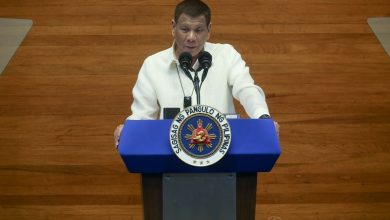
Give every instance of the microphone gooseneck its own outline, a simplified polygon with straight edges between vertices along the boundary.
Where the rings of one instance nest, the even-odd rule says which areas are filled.
[[[199,67],[195,72],[192,68],[192,56],[189,52],[185,52],[181,53],[178,60],[181,68],[187,76],[193,82],[195,91],[197,96],[197,103],[199,106],[200,102],[200,90],[201,86],[207,75],[208,71],[212,64],[212,57],[210,53],[206,51],[202,51],[199,56],[198,58],[199,66]],[[199,81],[198,72],[202,70],[203,69],[202,79],[200,80]],[[194,71],[194,79],[192,79],[190,72],[190,71]]]
[[[197,97],[197,104],[200,105],[200,84],[198,74],[198,70],[196,70],[194,76],[194,80],[193,82],[195,90]]]
[[[185,52],[181,53],[178,60],[179,60],[180,67],[184,72],[189,79],[193,82],[195,92],[196,92],[198,104],[200,104],[200,88],[198,82],[199,82],[199,78],[197,77],[197,73],[195,73],[195,79],[192,78],[190,71],[193,71],[192,66],[192,55],[188,52]],[[184,107],[189,107],[191,104],[191,96],[185,96],[184,99]]]

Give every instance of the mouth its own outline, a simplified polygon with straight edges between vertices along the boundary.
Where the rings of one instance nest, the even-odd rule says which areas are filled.
[[[194,50],[198,47],[194,46],[185,46],[184,49],[187,50]]]
[[[192,46],[184,45],[180,48],[182,49],[175,52],[180,53],[186,52],[190,53],[192,56],[196,56],[199,51],[198,52],[198,47],[196,46]]]

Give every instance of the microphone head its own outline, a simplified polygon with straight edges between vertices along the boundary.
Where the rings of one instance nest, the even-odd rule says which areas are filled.
[[[198,59],[199,63],[202,68],[207,70],[208,69],[209,69],[212,63],[212,56],[209,52],[205,51],[202,51]]]
[[[180,54],[179,59],[180,67],[184,70],[186,70],[191,69],[192,61],[192,55],[188,52],[184,52]]]

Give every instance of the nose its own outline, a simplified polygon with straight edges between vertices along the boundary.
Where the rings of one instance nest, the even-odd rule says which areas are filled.
[[[187,40],[191,41],[195,41],[197,37],[197,35],[195,31],[191,31],[188,33]]]

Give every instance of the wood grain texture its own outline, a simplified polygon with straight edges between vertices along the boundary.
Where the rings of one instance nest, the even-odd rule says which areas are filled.
[[[130,114],[131,92],[144,57],[171,46],[170,22],[176,0],[163,1],[149,0],[130,1],[124,0],[0,0],[0,17],[33,19],[33,27],[0,78],[0,220],[71,220],[142,220],[143,213],[140,175],[128,173],[113,145],[113,129]],[[277,0],[229,0],[221,1],[209,0],[213,13],[213,27],[210,42],[232,43],[247,62],[255,81],[264,89],[273,118],[281,124],[280,140],[283,152],[272,172],[257,175],[256,219],[261,220],[328,220],[380,220],[390,219],[390,60],[367,24],[367,18],[390,16],[390,2],[386,0],[305,0],[299,1]],[[246,117],[242,107],[236,102],[240,115]]]

